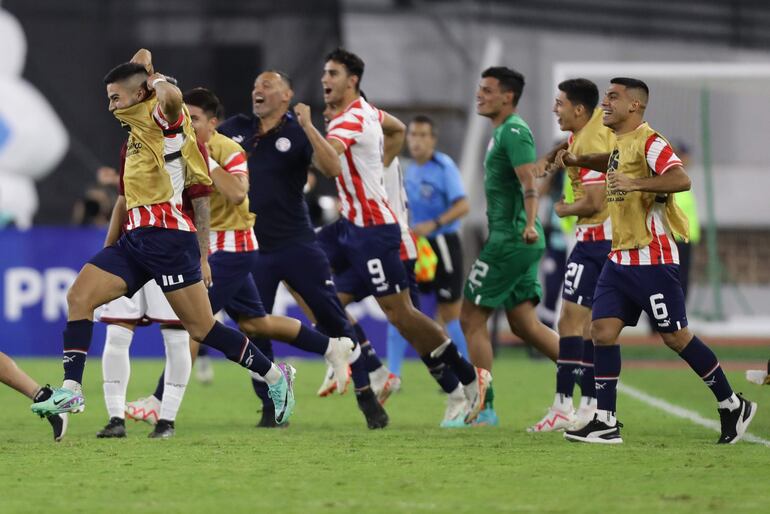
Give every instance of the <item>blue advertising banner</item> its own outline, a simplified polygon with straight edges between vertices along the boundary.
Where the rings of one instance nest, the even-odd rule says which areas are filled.
[[[13,356],[61,356],[61,333],[65,326],[67,308],[66,297],[68,289],[87,260],[102,248],[105,234],[103,229],[55,227],[39,227],[27,231],[0,230],[0,289],[2,309],[0,320],[0,351]],[[349,306],[348,310],[360,323],[369,336],[379,355],[385,356],[385,325],[384,315],[374,299],[368,298],[363,302]],[[131,351],[132,356],[155,357],[164,355],[164,349],[158,326],[137,328]],[[276,298],[274,313],[295,317],[307,321],[291,295],[282,287]],[[100,356],[104,345],[105,329],[104,323],[96,323],[91,348],[88,354]],[[276,355],[285,356],[291,355],[304,356],[309,355],[278,342],[275,346]]]

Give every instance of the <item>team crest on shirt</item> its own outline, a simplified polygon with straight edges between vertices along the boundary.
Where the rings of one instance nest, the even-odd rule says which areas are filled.
[[[280,151],[281,152],[287,152],[291,147],[291,143],[289,139],[284,137],[282,137],[277,139],[275,145],[276,149]]]
[[[244,136],[242,135],[237,135],[232,137],[232,140],[237,143],[242,143],[244,139]]]

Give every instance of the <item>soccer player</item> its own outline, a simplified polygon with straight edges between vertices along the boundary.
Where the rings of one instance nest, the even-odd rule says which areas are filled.
[[[206,88],[196,88],[184,93],[184,97],[198,141],[206,145],[212,177],[215,187],[211,197],[211,234],[209,251],[213,282],[208,291],[212,309],[216,312],[224,308],[251,339],[272,338],[286,342],[306,351],[324,356],[330,366],[344,377],[354,346],[353,341],[347,338],[329,338],[291,318],[266,314],[251,273],[258,264],[257,242],[252,228],[255,216],[250,212],[248,198],[249,183],[247,161],[241,146],[215,130],[224,109],[218,98]],[[150,398],[165,399],[164,385],[169,383],[161,377],[155,392]]]
[[[470,210],[459,169],[449,156],[436,150],[438,133],[434,122],[429,116],[419,115],[410,122],[407,135],[407,142],[410,154],[414,160],[406,169],[405,182],[413,232],[419,237],[426,237],[438,258],[435,278],[426,288],[434,292],[438,303],[437,318],[445,328],[464,356],[468,356],[467,344],[459,322],[463,280],[462,248],[459,235],[460,221]]]
[[[396,215],[389,205],[383,183],[383,163],[390,163],[400,148],[393,139],[386,145],[385,133],[403,132],[403,124],[389,115],[372,107],[361,97],[360,86],[365,63],[356,55],[343,49],[336,49],[327,56],[321,81],[326,105],[341,106],[341,112],[329,122],[326,140],[338,158],[335,163],[317,162],[325,174],[335,176],[341,207],[341,219],[323,228],[319,237],[323,240],[331,266],[339,274],[351,269],[366,285],[370,294],[374,296],[388,319],[413,346],[423,358],[433,358],[454,372],[463,385],[470,404],[482,401],[477,396],[476,373],[472,365],[462,357],[456,346],[439,325],[414,308],[409,293],[409,281],[400,258],[402,234]],[[305,106],[299,116],[301,124],[311,124],[309,108]]]
[[[617,140],[611,153],[576,155],[563,149],[557,157],[557,163],[607,172],[607,199],[612,228],[612,250],[598,280],[593,303],[591,333],[595,346],[595,375],[598,411],[592,421],[582,428],[565,432],[565,438],[572,441],[608,444],[622,443],[621,424],[616,417],[616,389],[621,367],[620,347],[617,343],[623,327],[636,324],[643,309],[653,320],[665,344],[678,353],[711,390],[717,400],[721,426],[720,444],[733,444],[742,437],[756,412],[757,405],[734,393],[714,353],[689,330],[683,293],[679,281],[678,251],[674,239],[674,233],[687,238],[688,227],[684,215],[675,203],[673,193],[689,189],[690,181],[679,159],[667,141],[643,120],[649,97],[649,88],[643,81],[632,78],[613,78],[602,100],[603,123],[615,132]]]
[[[44,415],[83,411],[85,404],[82,389],[82,377],[92,336],[94,308],[121,296],[131,296],[152,278],[159,286],[192,339],[220,350],[231,360],[261,375],[269,385],[276,405],[276,422],[285,423],[294,409],[293,367],[283,364],[277,366],[268,359],[242,334],[219,323],[214,318],[202,278],[201,255],[192,220],[181,211],[183,187],[193,184],[211,185],[206,160],[198,148],[189,115],[183,104],[181,92],[160,74],[153,72],[150,52],[141,49],[134,57],[133,61],[119,65],[109,72],[104,79],[111,112],[129,132],[124,178],[127,218],[126,231],[116,243],[101,250],[83,267],[68,293],[68,322],[63,334],[64,358],[64,383],[48,399],[32,404],[33,412]]]
[[[524,85],[524,76],[507,67],[491,67],[483,72],[477,93],[477,113],[491,120],[494,130],[484,162],[484,176],[489,236],[467,279],[461,311],[461,323],[466,336],[472,361],[479,369],[478,393],[482,399],[469,414],[468,421],[492,425],[499,423],[493,407],[493,394],[491,386],[493,353],[486,322],[494,309],[504,306],[512,332],[555,361],[558,353],[558,335],[538,320],[535,308],[541,296],[541,289],[537,275],[545,244],[542,228],[536,214],[538,201],[535,185],[535,143],[528,125],[516,112]]]
[[[11,358],[0,351],[0,381],[15,390],[36,402],[44,401],[53,395],[53,391],[50,386],[40,386],[20,368],[17,365]],[[45,416],[53,428],[53,436],[55,441],[59,443],[66,433],[68,424],[68,413],[60,413],[58,414],[50,414]]]
[[[158,286],[154,281],[149,281],[131,298],[119,297],[98,310],[98,320],[108,324],[102,359],[102,367],[104,398],[109,417],[107,425],[97,433],[97,438],[126,438],[125,417],[127,409],[126,392],[130,375],[130,365],[129,350],[137,324],[159,323],[164,343],[169,382],[173,392],[145,412],[147,416],[170,421],[172,426],[160,425],[149,434],[149,438],[170,437],[173,433],[173,425],[189,380],[191,363],[189,336]],[[183,212],[195,220],[199,245],[208,238],[209,226],[209,206],[208,197],[212,191],[212,187],[195,184],[183,190]],[[127,142],[121,147],[118,177],[118,196],[112,212],[105,242],[105,248],[116,242],[125,228],[126,218],[124,178]],[[209,269],[207,254],[201,258],[202,268]],[[198,141],[199,149],[205,150]]]
[[[568,204],[562,200],[553,206],[558,217],[577,216],[576,237],[577,242],[568,259],[563,287],[561,312],[558,323],[559,343],[556,378],[556,394],[552,405],[545,416],[527,431],[534,432],[545,432],[585,426],[593,417],[596,407],[593,367],[593,342],[590,336],[590,318],[593,296],[597,281],[611,248],[611,228],[605,200],[606,179],[604,171],[571,166],[566,169],[575,200]],[[578,78],[560,82],[553,111],[562,130],[571,132],[568,142],[569,151],[575,154],[608,153],[615,143],[614,133],[602,123],[602,111],[598,107],[598,87],[587,79]],[[574,411],[572,396],[577,377],[581,378],[581,400],[577,415]],[[544,159],[550,166],[557,152],[553,151]]]

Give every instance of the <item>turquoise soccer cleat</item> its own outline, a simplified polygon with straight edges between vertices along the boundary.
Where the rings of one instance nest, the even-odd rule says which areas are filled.
[[[274,405],[275,409],[275,421],[280,425],[285,424],[288,420],[292,413],[295,405],[295,401],[293,388],[296,371],[291,365],[285,363],[281,363],[277,365],[283,375],[280,381],[273,385],[268,386],[268,394]]]
[[[490,407],[485,407],[479,414],[472,424],[475,426],[499,426],[499,419],[494,409]]]
[[[465,422],[465,414],[464,412],[451,419],[444,419],[440,424],[440,428],[467,428],[473,426]]]
[[[85,401],[81,392],[76,392],[67,388],[61,388],[53,389],[53,393],[46,399],[31,405],[32,412],[42,417],[68,413],[78,413],[83,411],[85,407]]]

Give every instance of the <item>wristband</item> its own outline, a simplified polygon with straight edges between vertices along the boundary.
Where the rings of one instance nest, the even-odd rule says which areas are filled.
[[[152,81],[151,84],[152,88],[155,89],[158,82],[167,82],[167,81],[165,77],[159,77]]]

